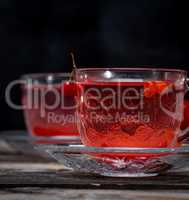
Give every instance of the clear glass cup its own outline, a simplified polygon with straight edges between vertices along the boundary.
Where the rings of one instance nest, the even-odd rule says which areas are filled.
[[[76,93],[76,87],[74,82],[70,80],[70,73],[53,73],[49,74],[28,74],[21,77],[22,83],[22,102],[24,110],[24,115],[27,127],[32,136],[39,137],[49,137],[68,138],[76,136],[78,137],[78,132],[76,124],[76,118],[75,114],[76,108],[76,101],[75,97]]]
[[[78,92],[77,98],[78,104],[77,110],[78,120],[78,126],[82,141],[86,146],[97,147],[129,147],[152,148],[179,147],[181,143],[178,139],[181,133],[180,131],[180,127],[183,115],[183,106],[184,96],[186,89],[187,76],[186,71],[173,69],[126,68],[85,68],[81,69],[77,69],[75,76]]]

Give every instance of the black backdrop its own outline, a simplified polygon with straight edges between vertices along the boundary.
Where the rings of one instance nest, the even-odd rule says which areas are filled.
[[[84,66],[121,66],[152,65],[164,67],[179,68],[187,69],[189,62],[188,58],[189,52],[189,36],[188,23],[189,15],[187,1],[181,0],[108,0],[83,1],[81,0],[48,0],[44,1],[38,0],[0,0],[0,93],[0,130],[11,129],[19,129],[24,127],[22,115],[21,111],[14,111],[7,106],[4,100],[4,91],[7,84],[12,80],[16,79],[21,75],[25,73],[38,72],[60,72],[71,71],[71,66],[67,54],[71,51],[75,52],[78,64]],[[14,96],[18,101],[20,94],[15,91]]]

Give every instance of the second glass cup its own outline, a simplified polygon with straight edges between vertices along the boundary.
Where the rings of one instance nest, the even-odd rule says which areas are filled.
[[[76,123],[76,118],[75,114],[76,106],[76,101],[75,97],[76,93],[76,87],[74,82],[70,80],[70,73],[53,73],[51,74],[31,74],[25,75],[20,79],[23,81],[22,88],[23,95],[22,96],[22,101],[24,108],[24,114],[27,127],[32,136],[41,137],[46,137],[71,138],[75,136],[78,137],[78,133]]]

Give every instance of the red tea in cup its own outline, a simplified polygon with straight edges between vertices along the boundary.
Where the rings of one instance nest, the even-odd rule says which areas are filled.
[[[184,100],[184,115],[183,120],[181,125],[181,129],[184,129],[182,130],[189,128],[189,100]]]

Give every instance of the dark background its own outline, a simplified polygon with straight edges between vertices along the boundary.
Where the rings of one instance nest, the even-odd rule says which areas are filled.
[[[63,0],[0,0],[0,95],[0,130],[11,129],[19,129],[24,127],[22,115],[21,111],[15,111],[9,108],[4,99],[4,94],[5,88],[9,82],[20,77],[23,73],[40,72],[60,72],[71,71],[71,64],[68,55],[71,50],[75,53],[78,65],[87,66],[147,66],[155,65],[156,66],[187,69],[189,62],[189,36],[188,23],[189,15],[187,1],[182,0],[106,0],[83,1]],[[16,91],[13,95],[18,100],[21,96]]]

